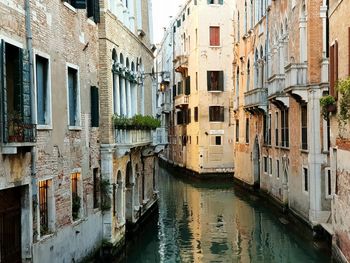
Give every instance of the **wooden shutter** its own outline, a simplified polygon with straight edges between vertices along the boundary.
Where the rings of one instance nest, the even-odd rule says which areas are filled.
[[[211,26],[213,27],[210,27],[210,46],[219,46],[220,44],[220,27],[215,26]]]
[[[211,88],[211,84],[210,79],[211,71],[207,71],[207,90],[209,91],[213,90]]]
[[[219,71],[218,85],[218,89],[222,91],[224,91],[224,73],[223,71]]]
[[[91,127],[99,127],[99,92],[97,87],[95,86],[91,86]]]
[[[187,78],[186,76],[186,80],[185,85],[186,83],[185,91],[185,95],[190,95],[191,91],[190,82],[191,84],[190,77],[189,75]]]
[[[334,72],[334,66],[335,68],[334,61],[334,45],[330,46],[330,53],[329,51],[330,57],[330,61],[329,78],[330,86],[329,90],[329,94],[332,96],[334,96],[335,79]]]
[[[188,109],[187,112],[187,124],[191,123],[191,109]]]
[[[25,49],[20,51],[20,59],[21,77],[22,93],[22,112],[23,120],[25,124],[31,124],[32,122],[32,118],[31,120],[32,115],[31,102],[31,83],[30,78],[31,80],[30,71],[30,67],[29,54],[28,50]]]
[[[0,109],[0,114],[1,126],[0,124],[1,129],[0,131],[2,136],[0,136],[1,137],[1,141],[6,142],[7,142],[8,134],[7,110],[7,97],[6,76],[6,55],[5,42],[1,39],[0,46],[0,102],[1,100]]]
[[[89,17],[93,17],[93,19],[95,23],[99,23],[100,21],[100,11],[99,0],[87,0],[87,16]]]
[[[86,9],[86,0],[72,0],[72,5],[77,9]]]

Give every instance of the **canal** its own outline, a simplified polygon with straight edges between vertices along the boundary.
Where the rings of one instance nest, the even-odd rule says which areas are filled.
[[[303,226],[292,224],[277,211],[273,210],[267,202],[251,195],[230,183],[196,182],[186,179],[179,179],[161,167],[159,175],[159,186],[160,198],[158,214],[148,222],[126,252],[124,262],[130,263],[177,262],[264,262],[268,263],[279,262],[303,263],[308,262],[331,262],[329,251],[311,240],[311,234]]]

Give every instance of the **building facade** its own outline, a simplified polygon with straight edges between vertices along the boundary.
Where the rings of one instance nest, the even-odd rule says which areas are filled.
[[[156,161],[153,143],[152,130],[142,130],[136,127],[124,128],[112,122],[112,118],[122,120],[142,115],[152,115],[154,110],[153,104],[155,95],[154,82],[151,7],[151,1],[143,1],[139,0],[131,1],[106,1],[101,1],[101,21],[99,31],[99,77],[101,92],[101,163],[102,181],[111,188],[105,199],[106,208],[103,214],[103,236],[106,241],[110,242],[112,246],[118,246],[124,244],[125,232],[133,227],[139,220],[157,201],[155,177],[156,171]]]
[[[1,47],[1,168],[1,238],[1,258],[1,262],[64,262],[79,260],[98,249],[102,241],[102,226],[102,220],[99,205],[98,189],[100,169],[98,114],[98,29],[99,16],[98,3],[93,1],[81,3],[66,1],[59,2],[51,1],[22,1],[13,0],[0,3],[0,12],[2,16],[0,31]]]
[[[230,120],[231,116],[230,99],[232,91],[232,72],[231,63],[232,59],[231,44],[233,39],[232,34],[232,20],[233,1],[198,1],[187,1],[167,31],[160,54],[165,60],[161,71],[169,70],[171,78],[170,83],[174,108],[168,119],[169,126],[169,142],[166,159],[177,166],[183,167],[197,174],[209,174],[232,173],[234,168],[233,161],[231,157],[233,143],[232,128]]]
[[[350,66],[349,61],[350,55],[349,51],[350,45],[350,24],[347,18],[348,10],[350,10],[350,3],[347,1],[339,1],[331,0],[329,3],[329,17],[330,29],[329,33],[330,77],[330,87],[329,94],[336,100],[337,112],[328,115],[330,120],[330,142],[331,166],[330,177],[332,181],[331,190],[333,195],[332,204],[332,218],[334,235],[333,236],[333,247],[334,257],[341,262],[346,262],[350,261],[350,223],[348,215],[350,210],[349,205],[349,195],[350,183],[349,174],[350,168],[349,164],[350,156],[350,134],[349,117],[345,115],[349,108],[349,103],[347,99],[349,95],[349,86],[347,85],[342,89],[337,85],[338,81],[343,81],[348,79],[350,74]]]
[[[234,152],[236,164],[235,177],[264,191],[295,214],[313,226],[322,223],[330,223],[330,203],[331,195],[327,188],[331,183],[328,173],[330,166],[327,137],[328,135],[327,122],[322,119],[319,99],[328,91],[327,14],[327,5],[325,1],[282,1],[239,1],[235,15],[235,33],[236,37],[234,51],[235,94],[234,100],[236,142]]]

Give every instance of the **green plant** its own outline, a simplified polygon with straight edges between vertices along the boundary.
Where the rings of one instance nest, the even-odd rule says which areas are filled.
[[[72,213],[73,221],[77,220],[79,217],[79,212],[81,205],[81,198],[76,194],[74,194],[72,200]]]
[[[350,118],[350,76],[346,79],[342,80],[337,83],[337,90],[341,95],[339,102],[339,107],[338,120],[341,125],[343,124],[343,125],[347,124]]]
[[[115,128],[118,129],[147,129],[145,130],[155,129],[161,126],[161,122],[157,119],[152,116],[150,116],[136,115],[131,118],[128,118],[124,116],[114,115],[112,118],[113,123]]]
[[[101,202],[101,209],[102,211],[106,211],[110,209],[111,207],[111,201],[110,197],[111,189],[111,185],[109,181],[104,179],[105,180],[101,180],[100,184]]]
[[[320,98],[320,104],[322,108],[321,111],[322,115],[325,120],[328,120],[329,112],[329,106],[334,105],[335,105],[335,101],[334,97],[330,95],[327,95]]]

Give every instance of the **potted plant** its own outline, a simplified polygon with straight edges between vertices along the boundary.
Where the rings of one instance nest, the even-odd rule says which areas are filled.
[[[330,112],[335,112],[336,110],[336,105],[334,97],[330,95],[325,95],[327,96],[323,96],[320,100],[320,104],[322,108],[321,112],[324,119],[327,120]]]
[[[337,90],[341,95],[339,101],[339,108],[338,119],[341,125],[342,124],[347,124],[350,118],[350,76],[346,79],[342,80],[337,83]]]

